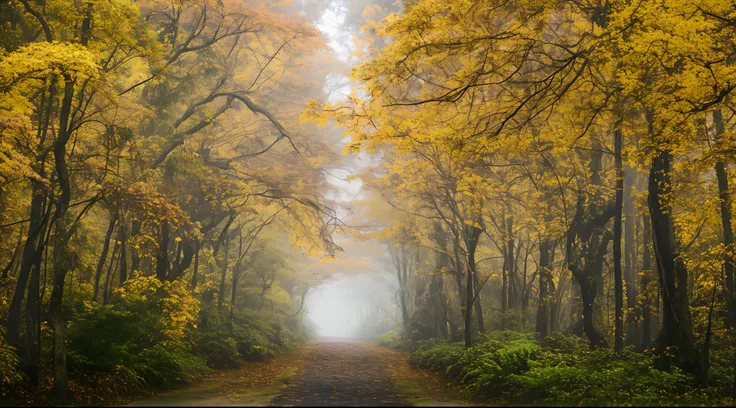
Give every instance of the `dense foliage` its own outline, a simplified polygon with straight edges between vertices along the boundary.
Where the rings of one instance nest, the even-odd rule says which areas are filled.
[[[302,323],[306,294],[332,274],[354,269],[388,271],[396,287],[396,312],[371,307],[361,334],[394,346],[414,347],[413,363],[446,373],[476,397],[517,402],[588,404],[731,403],[736,395],[736,246],[733,228],[736,137],[736,5],[730,0],[454,0],[356,1],[364,10],[343,15],[357,28],[352,88],[331,77],[335,61],[309,17],[322,3],[340,9],[341,0],[12,0],[0,3],[0,393],[31,402],[104,402],[108,396],[133,394],[183,383],[211,369],[234,368],[246,361],[264,359],[306,336]],[[332,238],[347,229],[355,238],[381,242],[384,253],[324,267],[341,249]],[[326,175],[341,163],[332,148],[341,144],[363,164],[359,174]],[[359,177],[362,191],[342,203],[329,180],[349,183]],[[344,129],[347,142],[315,127],[331,123]],[[345,98],[333,97],[329,87],[351,90]]]
[[[468,394],[479,399],[516,404],[593,405],[664,405],[727,404],[726,400],[720,399],[717,387],[706,391],[697,387],[693,378],[676,369],[669,371],[653,370],[654,356],[650,353],[643,354],[628,348],[620,353],[607,349],[590,350],[579,338],[557,334],[540,341],[534,340],[534,336],[513,332],[499,332],[479,340],[477,344],[467,349],[460,343],[449,343],[442,341],[424,341],[411,356],[411,363],[416,366],[442,372],[450,380],[460,385]],[[730,377],[714,375],[712,380],[721,387],[729,387]]]

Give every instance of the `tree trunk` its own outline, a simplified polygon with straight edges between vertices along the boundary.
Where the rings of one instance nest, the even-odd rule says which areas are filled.
[[[191,290],[193,291],[197,288],[198,282],[199,255],[200,251],[200,242],[198,239],[195,243],[194,266],[191,284]]]
[[[503,247],[503,254],[502,279],[501,296],[500,300],[501,302],[500,309],[502,314],[506,312],[508,305],[508,269],[509,263],[508,250],[508,246]],[[504,328],[504,323],[506,319],[502,315],[501,320],[501,325],[502,331]]]
[[[140,257],[138,251],[135,247],[131,247],[131,266],[130,270],[131,276],[135,271],[140,269]],[[131,222],[131,232],[130,236],[132,237],[136,236],[140,233],[141,229],[141,221],[136,219]]]
[[[474,274],[473,272],[474,282],[474,298],[475,296],[474,304],[479,333],[485,333],[484,313],[483,312],[481,298],[481,289],[478,274],[474,267]]]
[[[111,282],[113,270],[116,261],[115,261],[118,250],[121,246],[116,242],[111,256],[104,283],[102,290],[103,298],[103,305],[107,305],[109,298],[109,289],[111,285]]]
[[[119,235],[118,239],[120,242],[120,252],[119,283],[121,287],[127,280],[128,278],[127,250],[127,224],[124,217],[122,217],[119,229]]]
[[[515,246],[515,242],[513,234],[513,216],[507,217],[507,235],[508,239],[507,244],[507,249],[506,253],[508,258],[507,265],[507,309],[515,309],[518,304],[518,294],[516,282],[517,282],[515,256],[514,252]]]
[[[551,302],[549,286],[551,282],[550,259],[550,254],[551,244],[547,239],[542,239],[539,244],[539,250],[540,254],[539,261],[539,278],[538,305],[536,323],[536,330],[541,340],[550,335],[551,317]]]
[[[650,291],[648,290],[651,280],[652,269],[650,249],[651,237],[651,225],[649,217],[645,215],[644,219],[643,238],[644,245],[642,255],[642,273],[640,285],[645,294],[640,305],[642,317],[642,339],[640,348],[642,351],[648,349],[652,344],[652,328],[651,307],[652,301]]]
[[[218,311],[222,311],[226,289],[226,280],[228,264],[228,258],[230,238],[226,236],[224,246],[224,253],[221,278],[219,290],[218,305]]]
[[[687,373],[694,374],[702,382],[702,362],[695,346],[692,323],[687,291],[687,270],[677,249],[671,211],[668,201],[671,191],[670,173],[671,169],[671,154],[667,149],[656,153],[652,160],[649,178],[649,195],[648,204],[652,227],[652,235],[662,296],[663,322],[659,338],[658,351],[662,353],[659,360],[660,368],[667,368],[673,363]]]
[[[443,278],[445,270],[450,267],[451,260],[449,254],[439,251],[435,252],[437,272],[432,276],[429,291],[433,301],[433,320],[436,324],[435,337],[439,337],[444,339],[448,339],[447,316],[448,318],[447,301],[444,291],[444,282]],[[447,243],[441,227],[441,224],[438,222],[434,224],[434,229],[432,237],[436,243],[438,248],[444,249],[447,248]]]
[[[624,167],[624,214],[625,218],[624,229],[624,275],[626,302],[626,307],[629,312],[626,320],[627,324],[625,340],[625,344],[630,345],[635,345],[640,343],[641,331],[637,322],[641,316],[641,310],[637,306],[638,291],[635,271],[636,265],[636,249],[637,245],[635,229],[638,223],[638,218],[635,212],[634,201],[632,195],[632,188],[636,180],[636,170],[628,166]]]
[[[472,345],[472,311],[474,300],[474,274],[476,273],[475,254],[481,230],[473,226],[464,226],[465,231],[468,263],[467,267],[466,296],[466,302],[465,331],[464,335],[465,339],[465,347],[468,348]]]
[[[66,160],[66,146],[70,136],[70,130],[69,121],[75,88],[74,84],[70,79],[66,79],[65,89],[60,111],[58,135],[53,147],[56,171],[61,194],[56,204],[55,229],[55,236],[53,256],[54,262],[53,271],[54,271],[52,292],[49,306],[52,330],[54,334],[53,339],[54,348],[53,355],[54,379],[53,393],[59,400],[63,400],[66,396],[68,376],[66,358],[65,329],[62,306],[65,278],[72,266],[68,248],[69,234],[68,208],[71,201],[71,187]]]
[[[409,313],[406,298],[408,289],[407,256],[405,247],[403,244],[398,248],[394,248],[392,252],[396,269],[398,284],[399,282],[399,289],[397,295],[402,318],[402,323],[405,329],[407,328],[410,322]]]
[[[613,231],[614,236],[613,249],[614,279],[615,315],[614,344],[614,350],[618,351],[622,351],[624,346],[623,339],[623,281],[621,260],[622,256],[622,251],[621,242],[622,238],[623,198],[624,180],[622,154],[623,136],[621,130],[617,129],[615,133],[615,211]]]
[[[595,328],[594,319],[594,303],[597,292],[597,285],[593,282],[589,282],[587,285],[581,286],[582,309],[583,321],[583,329],[590,342],[591,348],[595,348],[601,346],[602,342],[602,338]]]
[[[159,246],[156,257],[156,275],[159,280],[162,281],[166,280],[168,273],[169,264],[168,259],[169,230],[169,225],[168,220],[163,220],[161,228],[161,232],[159,238]]]
[[[732,203],[730,194],[727,165],[725,161],[718,159],[715,166],[718,184],[720,203],[721,218],[723,233],[723,244],[726,249],[723,269],[725,274],[728,308],[726,325],[731,329],[736,329],[736,283],[734,280],[734,269],[736,269],[736,261],[732,254],[734,247],[734,236],[732,226]],[[716,129],[716,144],[720,141],[725,131],[722,114],[720,110],[713,111],[713,118]],[[734,360],[734,378],[731,397],[736,397],[736,360]]]
[[[8,278],[10,272],[15,264],[21,249],[23,246],[23,235],[19,231],[19,238],[16,246],[14,250],[8,263],[5,268],[4,267],[2,273],[0,276],[0,281],[3,281]]]
[[[41,312],[40,281],[41,266],[44,249],[47,243],[47,234],[52,231],[46,231],[46,227],[52,207],[49,204],[42,221],[43,227],[39,235],[30,276],[26,306],[25,321],[26,319],[26,336],[25,340],[26,348],[24,355],[24,366],[28,381],[32,387],[37,387],[39,383],[39,366],[41,346],[40,341]]]
[[[8,310],[7,328],[5,336],[7,344],[19,350],[20,344],[20,331],[22,304],[26,292],[28,280],[37,255],[37,245],[39,240],[42,240],[43,231],[45,224],[43,217],[45,198],[42,187],[39,183],[33,183],[31,206],[30,207],[30,218],[26,241],[25,242],[14,294]]]
[[[110,218],[108,226],[105,237],[103,242],[103,246],[99,260],[96,268],[93,293],[93,301],[97,302],[99,291],[99,286],[102,274],[109,250],[110,241],[118,218],[118,214],[116,211],[113,216]]]

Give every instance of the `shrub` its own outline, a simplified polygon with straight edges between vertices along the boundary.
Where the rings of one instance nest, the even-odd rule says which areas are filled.
[[[379,338],[379,345],[386,347],[397,349],[402,347],[403,343],[402,335],[398,327],[380,335]]]
[[[196,378],[208,370],[207,366],[204,360],[190,353],[178,346],[164,347],[159,344],[153,347],[145,349],[140,355],[141,359],[135,369],[149,386],[154,387],[165,387],[186,382]]]
[[[695,401],[718,401],[694,385],[694,380],[676,369],[667,372],[654,369],[654,356],[627,349],[619,353],[606,349],[591,351],[585,342],[570,336],[557,334],[540,341],[532,340],[527,333],[497,332],[483,337],[484,341],[464,350],[463,344],[432,341],[422,342],[409,359],[413,365],[442,372],[450,379],[462,385],[471,396],[485,399],[500,398],[511,403],[547,403],[571,405],[609,405],[632,404],[647,405],[680,403],[685,404]]]
[[[445,372],[451,366],[457,363],[464,353],[464,349],[462,343],[454,343],[440,342],[433,340],[419,342],[418,348],[410,357],[410,363],[418,367],[432,369],[438,371]]]
[[[227,369],[239,367],[244,362],[238,349],[238,343],[223,330],[209,330],[198,334],[195,341],[193,348],[194,353],[204,359],[210,368],[219,369]]]
[[[86,301],[84,312],[69,327],[68,359],[70,368],[85,383],[102,373],[111,373],[124,369],[130,370],[132,379],[139,379],[148,386],[157,387],[169,386],[192,379],[207,369],[205,361],[192,353],[189,341],[199,307],[199,303],[188,290],[185,282],[162,282],[153,277],[139,277],[128,281],[115,291],[111,304],[102,306]]]
[[[23,378],[19,369],[20,361],[16,353],[14,348],[6,344],[3,337],[0,337],[0,395],[6,395],[13,390],[21,382]]]

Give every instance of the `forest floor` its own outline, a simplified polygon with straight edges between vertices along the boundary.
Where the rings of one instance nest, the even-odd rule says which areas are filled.
[[[355,342],[331,339],[322,340],[298,346],[293,350],[263,362],[250,363],[239,369],[221,372],[209,376],[187,387],[150,398],[135,401],[132,406],[188,406],[221,405],[253,406],[262,405],[293,406],[339,406],[343,405],[424,406],[467,405],[458,391],[445,385],[444,381],[437,373],[413,368],[409,365],[407,353],[364,342]]]

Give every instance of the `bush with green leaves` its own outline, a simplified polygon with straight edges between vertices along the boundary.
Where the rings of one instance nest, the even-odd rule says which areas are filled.
[[[675,369],[664,371],[655,369],[655,357],[650,354],[636,352],[631,348],[619,353],[608,349],[590,350],[586,343],[573,336],[557,334],[541,341],[533,340],[533,334],[507,332],[494,332],[482,337],[482,341],[466,350],[462,343],[449,343],[441,341],[423,341],[410,358],[410,362],[417,367],[436,370],[444,374],[451,380],[461,385],[470,396],[481,399],[524,404],[533,403],[573,405],[650,405],[665,404],[718,403],[717,395],[708,395],[707,388],[696,388],[694,379]]]
[[[23,378],[20,369],[20,361],[16,353],[14,348],[6,344],[4,340],[4,336],[0,336],[0,395],[7,395],[17,384],[21,382]]]
[[[148,386],[157,387],[174,385],[194,378],[206,371],[207,367],[205,361],[192,353],[190,338],[195,319],[199,309],[199,303],[181,282],[162,282],[152,277],[140,277],[130,280],[117,290],[110,304],[103,306],[88,302],[84,313],[71,323],[68,334],[68,360],[70,369],[79,377],[89,377],[102,372],[112,372],[122,367],[128,368]]]
[[[214,330],[204,330],[197,333],[195,339],[193,347],[194,353],[204,359],[209,367],[215,369],[227,369],[236,368],[243,364],[243,360],[239,352],[237,342],[228,333],[223,327],[219,327]]]
[[[386,347],[393,348],[397,349],[402,347],[403,343],[403,337],[401,332],[399,328],[397,327],[379,336],[379,345]]]

